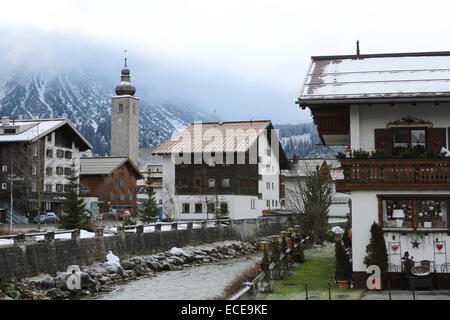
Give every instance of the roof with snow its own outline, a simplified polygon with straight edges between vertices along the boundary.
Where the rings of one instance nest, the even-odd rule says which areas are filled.
[[[268,134],[270,134],[270,130],[274,128],[270,120],[252,120],[248,121],[212,122],[197,123],[193,123],[183,131],[173,136],[153,151],[153,154],[162,155],[176,153],[215,152],[219,153],[234,152],[246,152],[251,148],[265,129],[269,130]],[[287,157],[280,142],[279,143],[279,148],[280,164],[282,168],[287,167],[288,163]]]
[[[360,55],[358,59],[356,55],[344,56],[319,56],[313,57],[297,102],[301,106],[307,106],[311,104],[336,103],[393,102],[424,101],[432,102],[441,101],[450,101],[450,52],[440,52],[403,53]]]
[[[143,148],[139,148],[138,169],[142,172],[146,171],[147,166],[150,165],[161,165],[163,164],[163,160],[161,155],[154,155],[153,152],[155,149],[155,147],[141,147]]]
[[[165,154],[185,152],[189,151],[193,152],[194,144],[198,143],[200,147],[200,152],[244,152],[248,150],[252,144],[256,141],[262,130],[267,129],[271,126],[270,120],[261,120],[259,121],[245,121],[223,122],[194,123],[180,133],[174,135],[164,143],[153,151],[153,154]],[[220,133],[225,139],[211,139],[208,135],[209,131],[211,134]],[[229,143],[232,138],[231,133],[234,132],[239,136],[234,142]]]
[[[108,175],[115,171],[119,167],[126,163],[130,166],[135,173],[136,179],[142,179],[144,178],[138,169],[128,157],[92,157],[88,158],[80,158],[80,175]]]
[[[50,133],[61,127],[65,126],[75,134],[71,136],[78,144],[80,148],[80,151],[85,151],[93,148],[92,146],[67,118],[62,118],[60,119],[45,119],[9,120],[9,124],[0,124],[0,128],[15,128],[17,133],[13,134],[0,134],[0,143],[9,142],[33,142],[48,135]]]

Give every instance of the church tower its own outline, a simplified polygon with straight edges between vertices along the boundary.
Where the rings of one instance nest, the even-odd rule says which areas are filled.
[[[139,99],[134,96],[136,89],[130,80],[130,70],[127,66],[127,59],[125,56],[125,64],[121,72],[121,81],[115,88],[116,96],[112,97],[111,124],[111,156],[116,157],[124,156],[129,158],[136,166],[138,162],[139,142]]]

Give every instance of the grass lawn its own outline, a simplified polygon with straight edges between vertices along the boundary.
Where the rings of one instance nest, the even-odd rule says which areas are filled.
[[[340,290],[334,281],[335,261],[334,245],[329,244],[325,247],[305,250],[305,262],[298,268],[294,270],[294,274],[287,279],[276,281],[273,287],[273,292],[265,296],[265,299],[272,300],[305,300],[306,296],[305,289],[305,283],[308,283],[308,298],[311,300],[329,300],[328,289],[328,282],[331,286],[331,296],[332,300],[359,300],[363,292],[361,289],[356,289]]]

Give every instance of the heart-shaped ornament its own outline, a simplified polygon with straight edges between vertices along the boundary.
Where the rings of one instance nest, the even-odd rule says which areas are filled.
[[[398,245],[392,245],[392,247],[391,247],[393,251],[397,251],[398,249]]]
[[[443,248],[443,244],[439,243],[437,245],[436,243],[436,247],[439,251],[440,250]]]

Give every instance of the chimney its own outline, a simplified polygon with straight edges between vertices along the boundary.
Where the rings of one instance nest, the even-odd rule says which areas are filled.
[[[359,44],[359,40],[357,40],[356,56],[357,59],[361,58],[360,57],[360,51]]]
[[[2,119],[2,125],[6,125],[5,126],[9,125],[9,116],[3,116]]]
[[[50,113],[50,119],[53,119],[54,118],[54,114],[52,113]]]
[[[19,115],[18,118],[19,121],[22,121],[23,119],[23,115]]]

